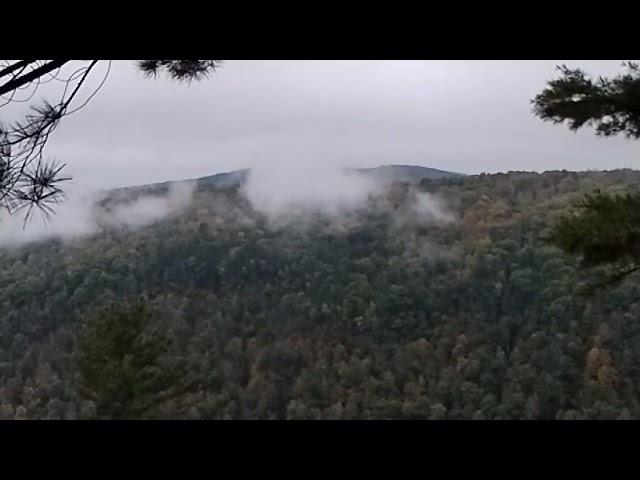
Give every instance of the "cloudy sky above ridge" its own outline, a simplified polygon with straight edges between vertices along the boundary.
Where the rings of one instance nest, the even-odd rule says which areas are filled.
[[[544,88],[546,81],[558,75],[555,66],[561,63],[582,68],[594,75],[610,75],[622,70],[618,61],[228,61],[210,79],[189,85],[173,82],[165,78],[146,79],[135,69],[132,61],[113,61],[107,84],[85,108],[65,120],[51,138],[47,155],[65,162],[77,185],[102,188],[190,178],[248,167],[268,167],[284,172],[290,167],[299,169],[309,165],[330,167],[393,164],[421,165],[470,174],[514,170],[589,169],[638,168],[640,158],[637,142],[620,138],[605,139],[596,137],[590,129],[573,134],[565,127],[542,122],[531,114],[530,99]],[[101,80],[107,63],[98,67],[86,94]],[[54,99],[55,88],[48,86],[41,91]]]

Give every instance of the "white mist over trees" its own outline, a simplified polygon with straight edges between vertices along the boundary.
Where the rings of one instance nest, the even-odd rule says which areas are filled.
[[[363,205],[369,195],[381,187],[374,180],[358,174],[350,174],[341,169],[331,166],[327,167],[321,163],[272,161],[251,170],[244,188],[246,195],[255,209],[273,218],[298,212],[336,213],[343,209],[351,209]]]
[[[274,228],[291,224],[309,225],[318,220],[318,215],[335,218],[346,217],[375,199],[373,208],[382,211],[395,208],[388,201],[384,200],[389,181],[353,170],[318,164],[313,167],[307,164],[285,161],[274,161],[249,171],[238,191],[249,203],[254,210],[266,216]],[[25,228],[19,217],[9,217],[2,225],[0,232],[0,245],[13,245],[50,238],[71,239],[93,234],[102,228],[138,228],[189,209],[198,184],[197,180],[169,182],[164,190],[162,184],[98,192],[78,189],[70,191],[68,200],[60,206],[56,215],[48,222],[33,222]],[[396,212],[396,223],[399,225],[449,221],[453,218],[442,200],[429,193],[412,191],[404,209]],[[222,197],[210,201],[221,202],[214,208],[229,209],[229,215],[242,216],[243,212]]]
[[[110,192],[71,191],[67,200],[49,222],[35,221],[25,226],[18,216],[10,216],[0,224],[0,245],[13,245],[50,238],[56,238],[67,240],[93,234],[101,227],[139,228],[152,222],[180,211],[189,205],[196,185],[192,182],[175,182],[170,185],[167,193],[162,195],[142,195],[133,201],[117,204],[106,212],[98,209],[98,205],[108,196]]]

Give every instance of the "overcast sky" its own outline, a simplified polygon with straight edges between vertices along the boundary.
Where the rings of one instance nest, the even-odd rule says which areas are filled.
[[[307,165],[346,166],[375,166],[383,164],[421,165],[470,174],[515,170],[638,168],[638,143],[622,138],[605,139],[596,137],[591,129],[573,134],[567,128],[540,121],[531,114],[530,99],[544,88],[546,81],[558,75],[555,66],[560,63],[582,67],[594,75],[611,75],[621,70],[619,61],[557,61],[227,61],[210,79],[190,85],[175,83],[163,77],[148,80],[135,70],[132,61],[114,61],[106,85],[85,108],[65,120],[51,138],[47,154],[68,164],[67,171],[75,177],[75,183],[93,187],[110,187],[198,177],[224,171],[258,166],[282,169]],[[94,86],[102,77],[106,64],[93,77]]]

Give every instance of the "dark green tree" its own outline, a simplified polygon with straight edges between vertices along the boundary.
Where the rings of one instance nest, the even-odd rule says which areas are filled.
[[[576,131],[585,126],[593,126],[597,134],[608,137],[622,134],[629,138],[640,139],[640,68],[637,63],[629,62],[623,64],[627,71],[612,78],[600,78],[593,80],[580,69],[571,69],[565,66],[559,67],[562,76],[549,82],[547,87],[532,100],[535,115],[546,121],[557,123],[567,122],[570,129]],[[613,195],[597,190],[577,204],[571,214],[563,217],[552,229],[548,239],[568,253],[581,256],[585,266],[607,266],[604,277],[591,286],[611,284],[638,270],[638,261],[640,257],[640,232],[637,221],[640,214],[640,193],[633,192],[622,195]]]
[[[79,375],[78,390],[79,397],[95,402],[97,418],[110,419],[138,419],[153,415],[153,411],[163,403],[183,393],[186,389],[184,365],[169,355],[170,342],[166,335],[152,325],[153,314],[144,301],[139,300],[131,303],[113,303],[90,317],[82,324],[75,341],[74,358]]]
[[[598,135],[611,136],[622,134],[631,138],[640,138],[640,68],[637,63],[630,62],[622,64],[628,71],[613,78],[601,77],[594,81],[580,69],[571,69],[564,65],[559,67],[562,76],[549,82],[547,87],[532,100],[535,114],[543,120],[558,123],[567,122],[570,129],[575,131],[585,126],[594,126]]]

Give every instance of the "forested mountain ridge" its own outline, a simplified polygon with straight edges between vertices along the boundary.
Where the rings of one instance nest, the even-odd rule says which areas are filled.
[[[462,174],[421,166],[403,165],[385,165],[373,168],[369,168],[349,169],[352,171],[384,181],[418,182],[424,179],[434,180],[448,178],[462,177]]]
[[[0,250],[0,418],[93,418],[93,406],[76,395],[77,374],[71,357],[77,321],[97,305],[115,299],[145,295],[155,313],[154,319],[172,338],[171,353],[184,359],[199,387],[145,415],[150,418],[281,418],[298,419],[427,418],[438,419],[639,418],[640,330],[637,280],[633,279],[603,294],[585,298],[576,293],[584,279],[576,260],[543,242],[552,221],[583,194],[599,188],[605,191],[636,191],[640,186],[640,171],[620,170],[609,172],[518,172],[422,180],[416,185],[394,182],[359,208],[333,215],[311,214],[276,222],[252,208],[239,185],[198,182],[191,202],[183,209],[140,228],[105,227],[91,236],[68,241],[50,240]]]
[[[345,169],[345,173],[353,173],[385,182],[404,181],[402,182],[418,183],[424,179],[438,179],[458,177],[462,177],[462,174],[440,170],[432,168],[420,166],[402,165],[386,165],[372,168],[349,168]],[[241,185],[245,183],[251,173],[251,169],[242,169],[233,171],[220,173],[187,181],[199,184],[205,184],[213,186],[222,187]],[[168,182],[118,189],[120,191],[125,191],[154,190],[158,188],[166,188],[175,182]]]

